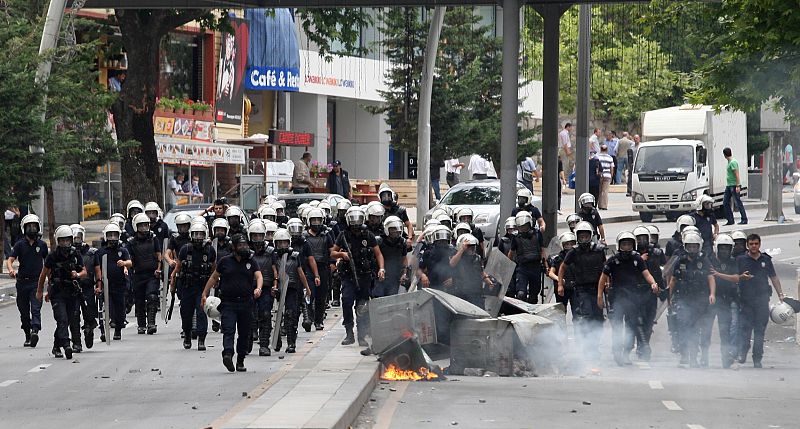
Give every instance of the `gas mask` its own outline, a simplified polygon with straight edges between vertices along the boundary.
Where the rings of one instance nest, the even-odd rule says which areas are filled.
[[[626,240],[622,240],[619,244],[618,254],[621,260],[628,260],[631,258],[634,247],[634,241],[627,239]]]
[[[203,232],[195,232],[192,236],[191,238],[194,245],[198,245],[198,246],[202,245],[205,241],[205,233]]]
[[[584,204],[581,209],[583,213],[584,213],[588,214],[592,212],[593,207],[592,204]]]
[[[522,208],[526,206],[527,204],[527,198],[523,197],[518,197],[517,201],[518,207]]]
[[[579,231],[577,234],[577,238],[579,247],[584,250],[589,248],[591,244],[591,238],[592,234],[590,232],[586,231]]]
[[[717,248],[717,253],[718,259],[722,260],[726,260],[730,258],[732,254],[733,249],[732,246],[728,245],[719,245]]]
[[[39,237],[39,230],[38,226],[34,223],[30,223],[25,225],[24,230],[25,228],[25,236],[31,239],[35,239]]]
[[[176,224],[177,231],[180,236],[184,237],[188,236],[190,224],[178,224],[177,226]]]
[[[638,253],[644,253],[649,247],[649,236],[637,236],[637,241],[636,245]]]
[[[734,245],[732,253],[733,256],[737,256],[745,253],[747,249],[746,248],[746,240],[742,239],[736,239],[738,240],[734,240]]]
[[[394,201],[391,192],[383,192],[379,194],[381,204],[385,206],[390,207],[394,205]]]
[[[402,234],[400,230],[396,229],[391,229],[389,232],[389,233],[388,237],[394,241],[395,241],[400,238],[401,234]]]
[[[280,240],[275,242],[276,250],[277,255],[281,255],[289,253],[291,249],[289,241],[284,240]]]

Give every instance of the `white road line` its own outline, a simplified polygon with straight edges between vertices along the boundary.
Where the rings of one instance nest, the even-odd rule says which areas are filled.
[[[705,427],[701,425],[695,424],[687,424],[688,429],[705,429]]]
[[[654,390],[663,390],[664,388],[661,382],[657,380],[650,380],[649,383],[650,388]]]
[[[683,410],[676,402],[672,401],[662,401],[662,403],[668,410],[673,411],[681,411]]]
[[[800,259],[800,256],[794,256],[796,257],[792,257],[780,259],[779,258],[778,262],[784,262],[793,260],[798,259]]]
[[[50,364],[41,364],[27,371],[29,373],[33,373],[40,372],[52,365]]]
[[[7,387],[13,384],[18,382],[20,380],[7,380],[0,383],[0,387]]]
[[[651,367],[649,363],[647,362],[638,362],[638,361],[634,364],[640,369],[650,369]]]

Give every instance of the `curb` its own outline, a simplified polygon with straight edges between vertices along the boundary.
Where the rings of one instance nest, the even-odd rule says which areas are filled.
[[[381,365],[376,362],[361,362],[353,373],[347,379],[346,384],[363,382],[361,389],[353,399],[349,400],[349,404],[335,424],[330,428],[335,429],[346,429],[350,428],[357,418],[366,404],[377,385],[380,374]],[[345,396],[340,400],[347,401],[349,397]],[[363,383],[364,377],[368,377],[367,382]]]

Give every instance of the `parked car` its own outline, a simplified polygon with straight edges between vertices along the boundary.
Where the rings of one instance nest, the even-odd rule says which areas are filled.
[[[281,194],[276,197],[280,200],[282,200],[286,202],[285,212],[288,217],[296,217],[297,209],[301,204],[310,202],[316,200],[321,201],[331,196],[332,194],[324,193],[306,193],[304,194]],[[333,195],[334,198],[337,203],[341,199],[346,199],[338,195]]]
[[[203,214],[204,210],[210,206],[207,204],[187,204],[176,206],[166,213],[163,217],[164,222],[168,225],[170,231],[175,232],[177,231],[175,223],[175,217],[177,214],[184,213],[188,214],[193,217]]]
[[[473,223],[483,231],[486,240],[493,239],[496,235],[497,227],[500,215],[500,198],[501,192],[500,181],[496,179],[479,180],[460,183],[449,189],[437,205],[431,208],[425,215],[424,220],[427,221],[434,210],[444,204],[456,209],[467,207],[473,210]],[[541,210],[541,197],[533,196],[533,205]],[[517,186],[514,192],[525,187],[517,181]],[[417,225],[417,229],[422,229],[423,224]]]

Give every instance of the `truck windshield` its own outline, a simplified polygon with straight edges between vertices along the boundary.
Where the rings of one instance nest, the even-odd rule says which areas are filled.
[[[671,146],[643,146],[638,151],[634,167],[634,173],[685,173],[693,170],[694,166],[694,151],[692,146]]]

